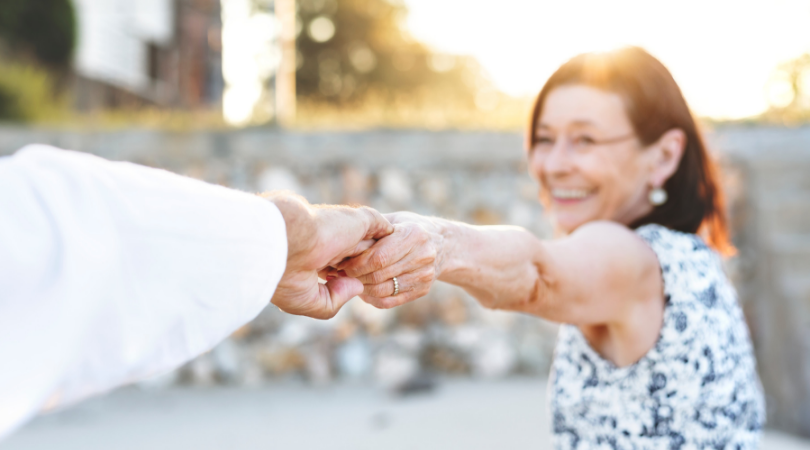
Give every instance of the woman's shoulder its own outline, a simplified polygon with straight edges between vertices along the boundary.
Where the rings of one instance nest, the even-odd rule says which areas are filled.
[[[695,234],[678,231],[658,224],[646,224],[636,229],[635,233],[647,242],[652,246],[659,246],[671,249],[677,249],[690,252],[701,251],[711,251],[701,237]]]
[[[648,224],[634,230],[654,251],[658,259],[666,290],[668,294],[713,288],[719,282],[726,283],[727,281],[720,256],[704,242],[702,238],[696,234],[677,231],[658,224]]]
[[[670,262],[705,259],[719,262],[719,255],[705,243],[701,237],[695,234],[678,231],[658,224],[647,224],[636,229],[635,233],[651,247],[658,257],[660,263],[664,264]]]

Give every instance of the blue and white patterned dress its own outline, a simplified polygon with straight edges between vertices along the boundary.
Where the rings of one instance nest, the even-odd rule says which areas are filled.
[[[601,357],[590,345],[576,326],[561,325],[552,368],[550,392],[554,448],[558,450],[610,449],[615,450],[688,450],[696,449],[727,450],[752,450],[757,448],[765,416],[765,405],[747,328],[733,288],[723,271],[720,258],[698,236],[674,231],[658,225],[646,225],[636,231],[652,248],[657,255],[663,276],[665,295],[664,322],[657,345],[632,366],[618,367]]]

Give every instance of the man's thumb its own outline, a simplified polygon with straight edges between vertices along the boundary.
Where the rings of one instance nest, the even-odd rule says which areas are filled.
[[[364,289],[363,283],[354,278],[340,276],[328,281],[325,285],[327,291],[325,294],[329,296],[329,301],[323,303],[330,304],[335,315],[348,301],[362,293]]]

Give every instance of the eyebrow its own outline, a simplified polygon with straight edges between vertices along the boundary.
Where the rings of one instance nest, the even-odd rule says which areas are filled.
[[[572,125],[585,126],[595,126],[595,123],[591,121],[587,120],[576,120],[571,123]],[[541,124],[538,124],[537,130],[544,129],[549,129],[553,128],[543,123],[539,123]]]

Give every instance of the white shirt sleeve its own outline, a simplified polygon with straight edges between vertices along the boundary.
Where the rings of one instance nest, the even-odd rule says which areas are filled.
[[[167,371],[208,350],[259,313],[268,304],[285,268],[287,248],[285,221],[274,204],[259,197],[158,170],[43,146],[30,146],[9,157],[0,158],[0,439],[42,409],[67,404],[133,381]]]

